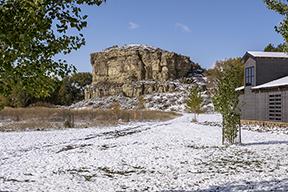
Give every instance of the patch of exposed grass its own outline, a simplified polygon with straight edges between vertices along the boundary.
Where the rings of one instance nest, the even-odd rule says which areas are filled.
[[[2,180],[4,182],[16,182],[23,183],[27,183],[36,182],[33,180],[26,179],[24,180],[19,180],[11,178],[1,177],[0,176],[0,180]]]
[[[60,150],[56,153],[59,153],[72,150],[79,148],[82,148],[92,146],[92,144],[84,144],[80,145],[68,145],[64,147]]]
[[[129,176],[131,174],[136,172],[136,170],[115,170],[108,167],[99,167],[101,168],[97,168],[104,173],[102,174],[108,177],[111,177],[112,178],[116,176]]]

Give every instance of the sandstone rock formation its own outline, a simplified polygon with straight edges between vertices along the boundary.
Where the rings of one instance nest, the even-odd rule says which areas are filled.
[[[136,97],[147,94],[158,93],[175,92],[176,84],[172,81],[182,79],[180,80],[187,81],[196,73],[202,73],[203,71],[199,65],[192,62],[189,57],[184,56],[157,48],[141,45],[127,45],[122,47],[114,46],[101,52],[91,54],[91,63],[93,67],[93,84],[85,89],[85,98],[89,99],[93,97],[98,97],[116,95],[122,94],[128,97]]]

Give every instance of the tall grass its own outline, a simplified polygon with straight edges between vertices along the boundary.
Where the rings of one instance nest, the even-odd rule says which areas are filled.
[[[29,108],[6,108],[0,112],[0,122],[2,122],[2,126],[0,123],[0,131],[11,130],[25,129],[30,128],[30,129],[53,128],[92,127],[98,126],[109,125],[114,125],[120,123],[135,121],[159,121],[168,120],[176,117],[179,114],[172,112],[153,111],[139,110],[122,110],[116,105],[111,109],[107,110],[91,109],[72,110],[68,109],[60,108],[33,107]]]

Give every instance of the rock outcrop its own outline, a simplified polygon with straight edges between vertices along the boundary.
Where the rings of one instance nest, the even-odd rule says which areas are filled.
[[[184,56],[157,48],[141,45],[127,45],[122,47],[114,46],[101,52],[91,54],[91,63],[93,67],[93,84],[85,89],[85,98],[88,99],[95,97],[112,96],[122,94],[128,97],[137,97],[143,95],[155,93],[161,93],[174,92],[176,88],[175,80],[190,81],[195,74],[201,74],[203,71],[199,65],[192,62],[189,57]]]

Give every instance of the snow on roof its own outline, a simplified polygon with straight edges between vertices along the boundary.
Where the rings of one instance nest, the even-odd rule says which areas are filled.
[[[265,57],[280,58],[288,58],[288,53],[284,52],[268,52],[252,51],[251,51],[246,52],[254,57]]]
[[[243,86],[236,88],[235,91],[239,91],[244,90],[245,87]]]
[[[252,87],[252,89],[257,89],[270,88],[284,86],[288,86],[288,76],[272,81],[258,86]]]

